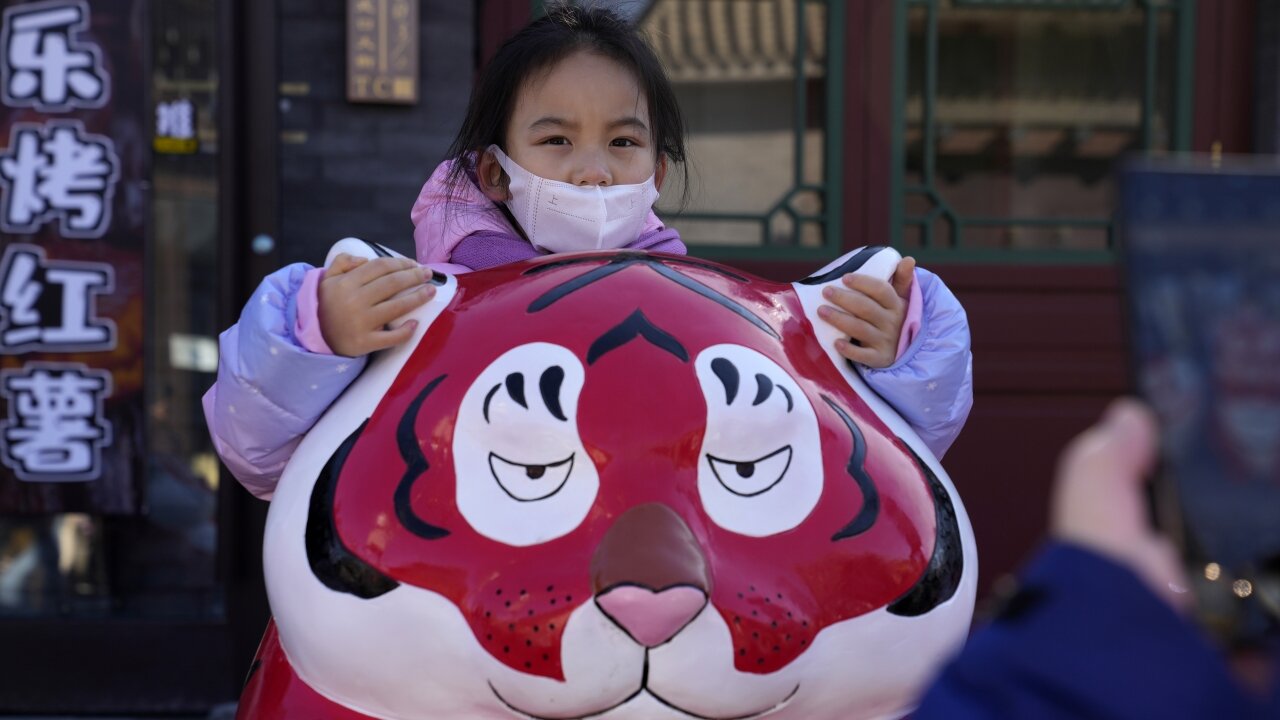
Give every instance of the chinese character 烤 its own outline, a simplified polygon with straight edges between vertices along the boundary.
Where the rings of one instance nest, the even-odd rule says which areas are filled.
[[[82,42],[76,36],[89,28],[89,5],[80,0],[56,0],[14,6],[5,10],[0,42],[3,85],[2,90],[4,103],[12,107],[33,107],[43,112],[61,112],[76,108],[103,107],[109,99],[109,77],[104,70],[99,49],[94,43]]]
[[[109,264],[72,261],[46,261],[43,249],[35,245],[15,244],[8,247],[0,264],[0,354],[13,354],[36,350],[75,351],[111,350],[115,347],[116,329],[112,320],[96,317],[96,297],[114,290],[114,270]]]
[[[63,236],[79,238],[100,238],[110,226],[111,205],[120,165],[112,139],[86,133],[79,121],[54,121],[41,126],[26,124],[15,125],[12,129],[9,148],[0,156],[0,183],[5,190],[0,229],[11,233],[30,234],[55,217],[60,220],[60,231]]]
[[[97,479],[101,474],[101,449],[112,441],[112,426],[103,414],[103,400],[111,392],[110,374],[105,371],[91,370],[80,364],[30,363],[22,369],[0,372],[0,392],[8,402],[8,419],[3,425],[0,441],[3,451],[0,458],[20,479],[30,481],[68,481]]]

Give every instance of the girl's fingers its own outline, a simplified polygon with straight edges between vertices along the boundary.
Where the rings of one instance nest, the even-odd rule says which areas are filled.
[[[392,258],[380,257],[368,260],[350,273],[351,279],[361,286],[367,285],[386,275],[401,271],[419,267],[415,260],[404,258]]]
[[[376,327],[381,327],[427,303],[435,296],[436,289],[430,285],[418,285],[376,305],[372,310],[371,320]]]
[[[867,347],[873,346],[884,335],[879,329],[867,321],[828,306],[821,306],[818,311],[820,316],[844,335]]]
[[[860,347],[845,340],[839,340],[836,344],[836,349],[839,354],[849,360],[857,363],[871,367],[880,367],[884,366],[880,362],[881,354],[873,348],[867,347]]]
[[[417,328],[417,321],[409,320],[393,329],[375,331],[370,336],[368,341],[369,353],[389,348],[403,343],[410,339]]]
[[[823,298],[840,310],[854,317],[862,319],[875,326],[883,326],[888,324],[890,319],[887,310],[874,299],[861,292],[834,287],[826,287],[823,292]]]
[[[916,263],[913,257],[904,257],[898,265],[892,278],[891,283],[893,289],[898,296],[904,300],[908,299],[912,282],[914,281],[914,272]]]
[[[362,295],[367,299],[372,306],[393,298],[409,289],[425,285],[430,276],[430,271],[414,263],[411,267],[396,269],[374,278],[365,284],[361,290]]]
[[[338,276],[349,272],[367,262],[366,258],[354,256],[344,253],[338,255],[330,265],[326,268],[325,273],[326,278]]]
[[[892,285],[888,282],[865,275],[850,273],[843,276],[843,284],[848,288],[862,293],[868,296],[883,308],[892,308],[902,300]]]

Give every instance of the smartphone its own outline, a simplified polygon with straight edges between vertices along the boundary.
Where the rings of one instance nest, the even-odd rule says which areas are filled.
[[[1129,315],[1129,341],[1136,388],[1158,415],[1161,435],[1161,466],[1155,485],[1156,524],[1175,539],[1182,550],[1201,619],[1216,635],[1240,645],[1275,636],[1280,625],[1280,163],[1245,159],[1225,159],[1187,155],[1131,162],[1120,172],[1119,235]]]

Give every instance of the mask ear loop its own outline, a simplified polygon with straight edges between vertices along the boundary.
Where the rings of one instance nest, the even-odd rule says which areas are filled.
[[[493,201],[495,205],[507,221],[523,240],[532,244],[531,240],[515,218],[513,214],[504,202]]]
[[[490,200],[518,235],[527,242],[533,243],[505,202],[496,201]],[[496,159],[501,160],[506,154],[495,144],[488,147],[486,151],[494,154]],[[506,173],[506,170],[502,166],[501,162],[497,162],[498,168],[500,173]],[[478,170],[477,166],[477,176],[473,179],[477,184],[479,183]]]

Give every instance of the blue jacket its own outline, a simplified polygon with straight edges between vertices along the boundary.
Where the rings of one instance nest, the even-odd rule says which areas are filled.
[[[946,667],[911,717],[915,720],[1073,719],[1126,720],[1227,719],[1280,718],[1280,706],[1268,709],[1237,686],[1220,654],[1187,621],[1150,592],[1132,572],[1087,550],[1059,543],[1049,547],[1026,571],[1020,588],[996,620],[974,634],[958,657]]]
[[[203,406],[216,450],[232,474],[255,496],[269,500],[281,473],[302,437],[361,371],[366,359],[311,353],[293,337],[297,314],[296,298],[309,265],[294,263],[266,277],[243,310],[238,323],[220,335],[220,357],[216,384],[204,395]],[[884,369],[858,368],[868,385],[893,406],[937,456],[942,457],[962,428],[972,405],[972,361],[967,317],[958,300],[935,274],[918,268],[915,275],[922,294],[921,328],[894,365]]]

